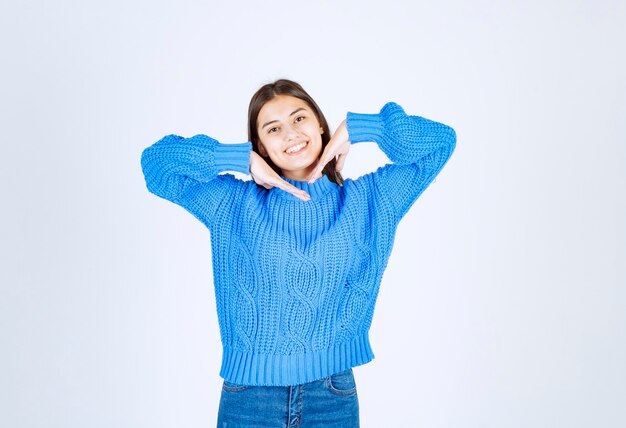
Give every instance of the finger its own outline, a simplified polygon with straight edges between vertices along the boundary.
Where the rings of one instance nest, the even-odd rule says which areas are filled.
[[[327,163],[334,157],[333,149],[329,142],[328,144],[320,156],[315,167],[311,173],[307,178],[308,183],[312,183],[313,182],[322,176],[322,172]]]
[[[321,158],[317,163],[315,167],[311,173],[306,177],[306,181],[309,183],[313,183],[318,177],[320,168],[321,160]],[[323,165],[322,168],[323,170]]]
[[[310,200],[310,196],[306,191],[299,189],[291,184],[285,181],[286,180],[278,179],[274,184],[275,187],[278,187],[283,190],[294,195],[295,196],[304,201]]]
[[[322,176],[322,172],[324,168],[330,161],[334,156],[329,149],[328,145],[323,153],[311,174],[307,178],[307,182],[311,183]]]
[[[346,160],[347,154],[342,154],[338,156],[336,166],[336,171],[340,171],[342,170]]]

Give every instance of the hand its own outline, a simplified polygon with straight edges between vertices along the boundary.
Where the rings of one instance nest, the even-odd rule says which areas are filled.
[[[321,177],[324,168],[333,158],[337,158],[336,169],[337,171],[341,171],[345,163],[346,158],[351,145],[345,119],[340,124],[327,145],[313,171],[309,175],[306,180],[311,183]]]
[[[295,196],[304,201],[310,200],[310,196],[303,190],[297,188],[281,178],[267,163],[258,153],[251,151],[250,156],[250,174],[253,180],[258,184],[268,189],[273,187],[277,187]]]

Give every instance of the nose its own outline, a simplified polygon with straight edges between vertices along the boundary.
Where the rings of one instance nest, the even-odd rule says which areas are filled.
[[[298,133],[296,129],[291,125],[287,125],[287,127],[285,131],[286,138],[289,140],[291,140],[297,137],[298,135]]]

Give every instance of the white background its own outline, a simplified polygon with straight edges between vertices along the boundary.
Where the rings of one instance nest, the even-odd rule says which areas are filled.
[[[140,166],[140,151],[164,135],[206,133],[226,143],[246,140],[246,110],[251,95],[262,84],[283,76],[299,81],[317,101],[335,128],[348,111],[375,113],[386,101],[395,100],[409,112],[449,124],[457,130],[458,146],[450,162],[403,220],[382,286],[371,332],[375,361],[355,369],[363,427],[626,427],[626,226],[625,73],[626,7],[623,1],[345,1],[297,2],[23,1],[0,5],[1,88],[0,217],[0,427],[214,427],[221,384],[219,373],[221,350],[213,293],[209,231],[184,210],[147,192]],[[355,177],[387,162],[375,144],[353,146],[344,175]]]

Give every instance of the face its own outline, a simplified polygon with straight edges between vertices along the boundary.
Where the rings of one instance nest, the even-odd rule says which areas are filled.
[[[259,137],[259,151],[262,156],[269,157],[272,161],[282,172],[285,177],[303,182],[313,169],[322,151],[322,141],[321,137],[323,130],[314,112],[305,101],[295,97],[284,95],[279,95],[262,106],[257,118],[257,129]]]

